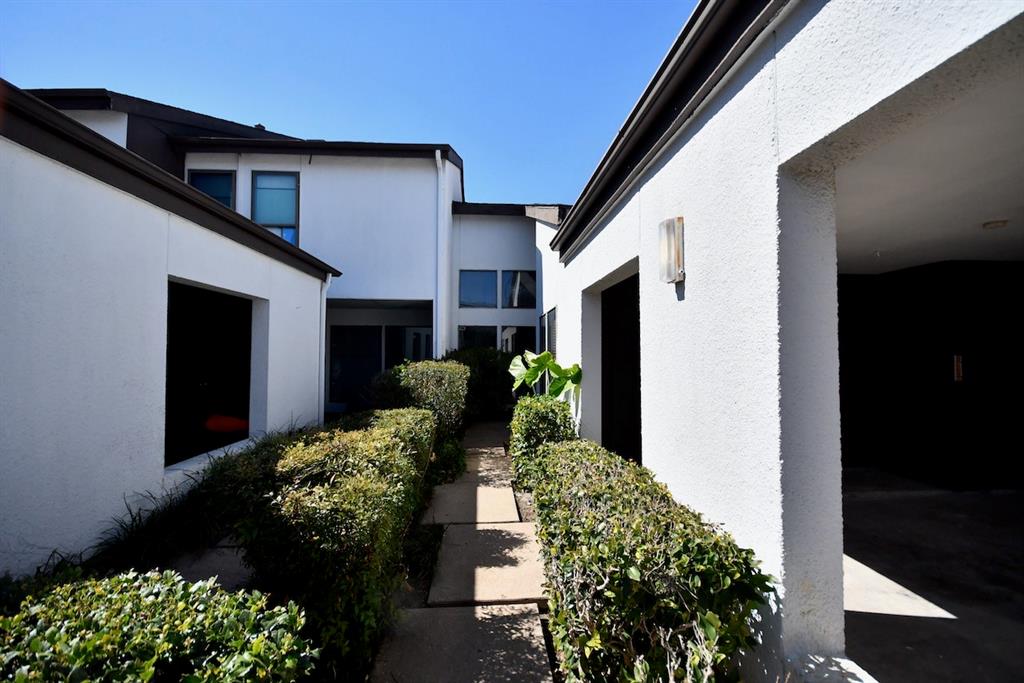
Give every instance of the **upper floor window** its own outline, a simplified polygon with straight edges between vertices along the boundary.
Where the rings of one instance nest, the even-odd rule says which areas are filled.
[[[536,271],[502,271],[502,299],[504,308],[536,308]]]
[[[274,172],[254,171],[252,179],[252,220],[293,244],[298,244],[298,206],[299,174],[294,172]]]
[[[188,174],[188,183],[192,186],[210,196],[228,208],[235,209],[234,197],[235,177],[234,171],[220,171],[190,170]]]
[[[459,274],[459,307],[497,308],[497,272],[492,270],[461,270]]]

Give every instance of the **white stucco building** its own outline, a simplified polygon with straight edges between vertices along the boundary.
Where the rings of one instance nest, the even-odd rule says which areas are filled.
[[[929,467],[940,469],[949,443],[964,445],[954,469],[960,477],[965,456],[979,469],[1017,443],[1011,433],[1020,362],[1002,341],[1006,311],[1019,309],[1020,263],[1024,258],[1024,23],[1022,2],[801,2],[701,1],[558,231],[538,223],[538,249],[551,242],[542,267],[541,311],[557,310],[557,352],[561,362],[582,364],[581,432],[649,466],[680,500],[725,526],[779,581],[779,602],[767,617],[765,645],[744,670],[754,680],[781,681],[787,671],[815,678],[845,664],[820,660],[844,655],[839,350],[844,347],[843,459],[874,453],[910,460],[924,446]],[[666,283],[660,279],[659,224],[682,216],[685,281]],[[971,413],[956,395],[962,363],[996,400]],[[988,438],[1000,448],[972,448]],[[907,448],[887,450],[894,438]]]
[[[339,272],[26,93],[0,81],[0,335],[0,572],[29,572],[55,551],[82,552],[145,492],[159,494],[184,482],[186,473],[206,465],[210,453],[272,430],[323,419],[323,335],[328,285]]]

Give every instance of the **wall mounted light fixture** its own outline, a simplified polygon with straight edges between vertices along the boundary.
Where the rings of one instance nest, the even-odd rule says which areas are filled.
[[[684,246],[683,242],[684,230],[684,220],[681,216],[662,221],[659,225],[659,264],[661,280],[666,283],[676,283],[683,282],[685,278],[684,261]]]

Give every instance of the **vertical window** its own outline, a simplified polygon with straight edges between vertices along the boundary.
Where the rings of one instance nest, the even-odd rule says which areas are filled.
[[[546,329],[544,350],[549,351],[557,357],[556,353],[557,331],[556,308],[553,308],[546,313]]]
[[[299,174],[292,172],[253,172],[252,211],[252,220],[293,244],[298,244],[298,196]]]
[[[497,344],[497,328],[493,326],[459,326],[458,333],[459,349],[474,348],[496,348]]]
[[[497,308],[497,271],[479,270],[461,270],[459,274],[459,307]]]
[[[536,346],[535,342],[536,328],[529,326],[503,326],[501,333],[501,350],[515,354],[520,354],[527,350],[533,350]]]
[[[188,174],[188,181],[190,185],[210,196],[228,208],[235,209],[234,197],[235,175],[234,171],[208,171],[190,170]]]
[[[536,308],[536,271],[502,271],[502,299],[504,308]]]

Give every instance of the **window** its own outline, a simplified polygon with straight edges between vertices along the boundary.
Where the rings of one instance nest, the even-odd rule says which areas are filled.
[[[536,329],[531,326],[503,326],[501,333],[501,350],[515,354],[520,354],[527,350],[533,350],[536,346],[535,341]]]
[[[504,308],[536,308],[536,271],[502,271],[502,299]]]
[[[249,435],[252,332],[252,300],[175,282],[168,284],[167,315],[165,441],[165,465],[171,465],[203,453],[246,439]]]
[[[252,220],[293,244],[298,244],[298,193],[299,177],[297,172],[253,172],[252,213]]]
[[[556,356],[557,327],[556,324],[556,308],[553,308],[545,314],[545,337],[543,350],[549,351]]]
[[[497,271],[477,270],[461,270],[459,274],[459,307],[497,308]],[[492,341],[491,346],[495,346]]]
[[[487,348],[496,348],[497,344],[497,328],[493,326],[459,326],[458,335],[459,349],[486,347]]]
[[[210,171],[190,170],[188,174],[188,183],[195,188],[203,192],[232,210],[235,208],[234,196],[235,176],[234,171]]]

